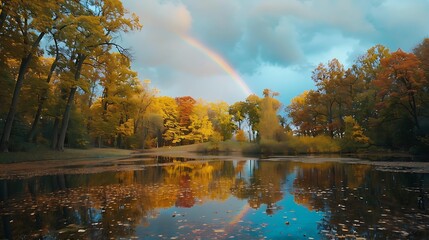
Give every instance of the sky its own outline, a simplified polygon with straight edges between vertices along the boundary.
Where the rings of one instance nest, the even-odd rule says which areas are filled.
[[[138,15],[143,26],[141,31],[129,33],[122,36],[123,43],[132,49],[133,59],[133,69],[137,71],[141,80],[149,79],[152,87],[160,91],[159,95],[165,95],[175,97],[187,95],[208,101],[225,101],[231,104],[237,101],[243,101],[251,92],[261,96],[263,89],[267,88],[280,94],[278,98],[286,107],[291,99],[306,90],[316,88],[311,78],[311,73],[319,63],[325,63],[336,57],[346,68],[351,66],[357,57],[364,54],[370,47],[381,44],[394,51],[400,48],[405,51],[410,51],[425,38],[429,36],[429,0],[124,0],[123,4],[129,11]]]

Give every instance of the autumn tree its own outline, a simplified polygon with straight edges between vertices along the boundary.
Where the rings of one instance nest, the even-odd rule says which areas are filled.
[[[342,89],[339,87],[342,83],[345,73],[344,66],[336,59],[332,59],[334,60],[329,61],[327,65],[321,64],[313,71],[312,78],[316,85],[317,90],[320,94],[320,104],[324,107],[324,111],[321,111],[320,114],[324,115],[326,119],[326,131],[332,138],[336,136],[341,134],[343,110],[341,95],[343,94]]]
[[[196,100],[189,96],[185,96],[183,97],[176,97],[175,99],[178,107],[179,119],[179,125],[181,133],[179,134],[182,136],[181,144],[186,144],[186,139],[184,136],[189,135],[190,131],[189,127],[191,123],[190,115],[192,114],[194,106],[196,102]]]
[[[293,125],[297,127],[296,131],[299,135],[306,136],[316,136],[324,133],[324,128],[325,116],[319,113],[322,111],[319,102],[320,93],[313,90],[305,91],[301,94],[292,99],[290,104],[287,108],[288,115],[291,119]]]
[[[363,130],[359,124],[354,120],[352,116],[347,116],[344,118],[345,126],[345,131],[344,136],[341,140],[341,145],[342,151],[349,152],[353,152],[360,148],[367,146],[370,142],[370,139],[364,134]]]
[[[378,100],[377,95],[378,90],[373,83],[376,78],[378,73],[382,70],[381,61],[390,55],[389,49],[382,45],[377,45],[368,49],[366,53],[358,57],[354,64],[351,68],[347,78],[351,83],[350,88],[352,99],[351,111],[349,112],[362,127],[367,130],[372,127],[374,120],[378,118],[378,112],[374,110]]]
[[[237,126],[238,129],[242,129],[242,124],[245,119],[245,107],[246,103],[242,101],[237,101],[239,102],[236,102],[229,107],[229,113],[232,118],[233,121],[236,122]]]
[[[260,118],[257,126],[260,136],[261,140],[265,141],[266,140],[274,140],[276,133],[281,127],[279,121],[277,117],[277,112],[281,105],[279,101],[273,98],[279,94],[268,89],[264,89],[263,94],[264,96],[260,104],[260,112],[259,114]]]
[[[381,60],[382,69],[377,75],[377,79],[373,82],[379,89],[378,97],[380,97],[380,101],[377,106],[379,111],[381,111],[382,122],[394,120],[406,116],[413,123],[411,131],[415,131],[415,134],[420,134],[421,126],[421,122],[423,115],[422,111],[423,109],[425,96],[424,87],[427,86],[428,82],[424,75],[424,71],[420,68],[421,63],[415,54],[403,52],[401,49],[393,53],[388,57]]]
[[[178,106],[179,114],[179,124],[184,127],[189,126],[190,122],[190,116],[193,110],[193,108],[196,102],[192,97],[188,96],[183,96],[185,97],[179,97],[175,98],[176,102]]]
[[[97,80],[98,87],[101,91],[101,95],[99,96],[95,105],[91,107],[92,114],[90,124],[91,135],[97,140],[99,146],[103,139],[108,140],[110,144],[115,143],[117,147],[125,147],[124,139],[125,140],[136,133],[136,119],[143,118],[140,114],[140,107],[146,106],[141,102],[142,97],[146,91],[141,82],[137,78],[137,73],[131,70],[130,61],[128,58],[118,53],[105,53],[99,60],[101,64],[100,69],[97,73],[98,80],[95,75],[90,75]]]
[[[416,48],[414,48],[413,52],[420,61],[421,63],[421,67],[423,70],[425,74],[425,78],[429,81],[429,38],[425,38],[420,44],[418,44]],[[428,92],[429,90],[426,85],[426,87],[425,91]]]
[[[160,114],[156,113],[148,112],[150,113],[145,114],[142,120],[142,135],[143,133],[141,144],[140,143],[140,148],[154,147],[158,147],[162,145],[162,132],[164,128],[162,116]],[[137,135],[138,137],[138,133],[136,133]]]
[[[49,85],[54,75],[59,62],[61,57],[59,44],[58,39],[58,32],[50,30],[54,44],[49,50],[49,53],[54,56],[53,60],[51,61],[50,66],[48,72],[46,76],[46,86],[39,91],[38,105],[30,130],[28,134],[27,140],[33,142],[36,135],[38,124],[42,115],[42,111],[44,107],[45,103],[48,98],[49,89]],[[61,26],[59,29],[66,27],[67,26]]]
[[[189,117],[190,121],[189,132],[186,136],[185,134],[183,138],[191,142],[200,143],[208,140],[210,136],[214,135],[214,130],[213,125],[209,118],[208,113],[209,108],[208,105],[201,101],[194,103],[192,112]]]
[[[0,151],[7,152],[11,132],[16,112],[21,89],[30,64],[34,56],[39,49],[39,45],[41,41],[46,34],[48,30],[52,28],[55,20],[55,12],[59,10],[59,5],[54,1],[42,1],[44,2],[32,1],[18,2],[10,3],[7,1],[2,4],[2,12],[0,15],[0,31],[3,31],[0,40],[3,46],[0,53],[2,55],[8,50],[7,46],[15,46],[16,52],[14,57],[20,61],[20,64],[10,105],[0,142]]]
[[[246,98],[245,103],[243,107],[243,112],[245,117],[246,123],[249,128],[249,140],[251,141],[255,141],[256,139],[256,134],[258,130],[258,126],[260,118],[260,106],[261,100],[257,95],[253,94],[251,95],[250,95]]]
[[[242,129],[238,129],[240,130],[237,130],[237,132],[235,136],[235,139],[239,142],[246,142],[247,140],[247,138],[245,133]]]
[[[179,112],[177,103],[175,99],[171,97],[163,96],[165,97],[159,97],[155,98],[152,108],[155,113],[159,113],[162,117],[163,121],[163,128],[164,130],[162,135],[164,143],[167,145],[174,144],[181,142],[181,136],[182,132],[180,128],[179,121]]]
[[[232,136],[235,126],[233,123],[232,117],[229,112],[230,109],[228,104],[226,102],[220,101],[222,102],[210,103],[209,105],[208,112],[208,116],[210,120],[211,121],[215,131],[219,133],[222,137],[222,140],[227,140],[232,138]]]
[[[77,22],[79,22],[79,26],[71,30],[75,33],[67,35],[75,35],[74,39],[70,39],[70,41],[66,41],[67,48],[70,49],[69,56],[70,65],[68,66],[73,75],[73,83],[69,91],[65,109],[62,118],[62,122],[57,145],[57,150],[63,150],[71,110],[73,103],[74,97],[81,81],[81,72],[84,62],[90,57],[110,51],[112,46],[116,47],[119,52],[124,52],[124,49],[113,41],[116,35],[122,32],[141,28],[135,16],[129,17],[126,11],[119,0],[112,1],[80,2],[76,7],[79,15],[75,16]]]
[[[421,89],[423,98],[423,104],[421,112],[426,121],[422,121],[421,132],[420,136],[418,137],[420,142],[423,144],[423,148],[429,149],[429,125],[427,119],[429,116],[429,59],[429,38],[425,38],[413,51],[414,53],[420,61],[422,70],[424,71],[426,83]]]

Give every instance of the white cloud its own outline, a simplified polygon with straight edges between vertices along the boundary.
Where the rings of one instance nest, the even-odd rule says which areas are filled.
[[[427,15],[429,11],[429,1],[424,0],[254,0],[140,0],[136,1],[125,1],[124,5],[131,11],[139,15],[144,26],[142,32],[126,35],[125,43],[132,47],[135,54],[134,67],[138,70],[141,79],[149,78],[162,93],[174,96],[190,95],[210,100],[224,99],[230,101],[243,99],[241,90],[228,74],[223,71],[209,56],[186,43],[180,36],[190,35],[198,39],[208,48],[216,52],[237,69],[254,92],[260,94],[265,87],[280,92],[281,99],[286,102],[306,89],[314,87],[310,78],[311,72],[319,62],[325,63],[333,58],[337,58],[347,67],[354,61],[356,56],[364,53],[368,48],[377,44],[382,44],[394,50],[400,47],[405,50],[410,50],[425,37],[429,36],[429,23]]]

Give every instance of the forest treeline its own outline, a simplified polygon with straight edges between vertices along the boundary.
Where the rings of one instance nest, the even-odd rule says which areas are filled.
[[[377,45],[371,48],[364,54],[358,57],[350,68],[346,69],[336,58],[325,64],[319,64],[312,74],[312,78],[316,86],[315,90],[306,91],[293,99],[287,110],[298,135],[307,136],[327,135],[334,139],[340,139],[339,144],[343,151],[353,151],[360,147],[377,146],[390,149],[409,150],[414,153],[428,152],[429,147],[429,39],[425,38],[410,54],[399,49],[393,52],[381,45]]]
[[[150,80],[141,80],[131,68],[131,59],[128,49],[117,42],[121,33],[142,29],[139,19],[124,8],[120,0],[96,1],[52,0],[38,1],[1,0],[0,20],[0,115],[1,151],[26,151],[39,146],[48,146],[53,149],[97,147],[110,147],[136,149],[210,142],[215,151],[221,141],[232,139],[239,142],[254,142],[246,147],[245,151],[295,153],[353,151],[375,147],[421,152],[429,148],[429,102],[429,39],[425,39],[410,54],[400,50],[392,52],[380,45],[374,46],[356,60],[353,66],[347,69],[336,59],[317,66],[312,75],[316,88],[305,92],[293,99],[289,106],[284,107],[276,98],[278,94],[266,88],[260,97],[254,94],[241,101],[229,105],[225,102],[208,102],[188,96],[176,97],[159,96],[159,91],[151,86]]]

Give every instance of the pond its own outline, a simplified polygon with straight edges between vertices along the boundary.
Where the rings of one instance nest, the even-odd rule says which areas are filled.
[[[266,160],[262,159],[244,160],[200,160],[164,158],[122,161],[128,168],[95,172],[60,171],[30,176],[18,176],[0,180],[0,239],[134,239],[334,239],[344,238],[355,239],[429,239],[429,212],[428,208],[429,174],[380,170],[371,165],[330,162],[311,163],[290,161],[286,159]]]

